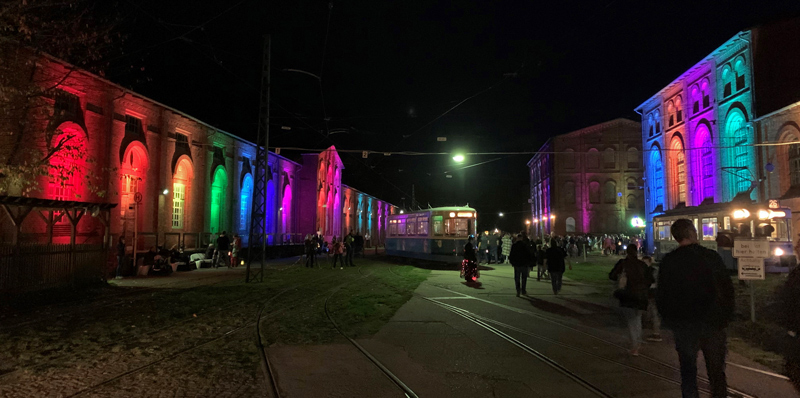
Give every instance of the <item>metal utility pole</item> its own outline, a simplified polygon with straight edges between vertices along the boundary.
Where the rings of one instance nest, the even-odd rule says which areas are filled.
[[[270,70],[271,48],[271,35],[266,35],[264,44],[262,70],[262,75],[258,133],[256,142],[257,152],[255,164],[255,171],[248,248],[248,260],[246,270],[246,282],[263,282],[266,259],[267,232],[266,227],[266,192],[267,182],[271,175],[271,171],[268,166],[268,153],[270,106],[270,91],[271,83]],[[259,269],[254,269],[251,265],[257,253],[255,249],[261,247],[261,260]]]

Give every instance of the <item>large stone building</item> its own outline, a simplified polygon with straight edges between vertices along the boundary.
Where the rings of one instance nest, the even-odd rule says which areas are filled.
[[[644,215],[643,206],[641,147],[640,133],[642,128],[638,122],[620,118],[551,138],[540,149],[528,163],[530,174],[531,229],[537,235],[554,233],[558,235],[590,233],[630,233],[638,231],[630,223],[633,217]]]
[[[797,108],[800,97],[800,43],[800,19],[790,19],[739,32],[635,109],[642,115],[642,141],[645,149],[647,240],[653,242],[653,217],[677,209],[688,208],[683,212],[691,213],[694,207],[723,203],[766,204],[769,199],[783,199],[782,205],[790,205],[796,215],[800,211],[797,198],[800,194],[800,146],[786,143],[800,141],[799,117]],[[710,232],[708,239],[713,242],[713,232],[718,229],[731,229],[729,217],[711,219],[702,227]],[[795,215],[794,223],[796,232],[798,219]]]
[[[67,157],[55,156],[50,163],[68,163],[76,165],[68,175],[39,176],[32,192],[7,192],[8,195],[90,203],[117,203],[110,220],[110,232],[113,237],[126,236],[130,245],[135,228],[138,236],[136,247],[141,250],[155,244],[185,244],[187,248],[204,247],[220,230],[241,235],[246,246],[252,208],[256,149],[254,144],[165,105],[130,91],[109,81],[48,56],[31,56],[37,66],[35,80],[45,87],[53,87],[45,100],[52,118],[42,130],[51,129],[54,142],[66,137],[79,156]],[[268,182],[266,188],[266,226],[270,244],[301,243],[303,235],[320,231],[329,239],[350,229],[371,234],[376,241],[382,238],[383,219],[396,210],[394,206],[341,184],[343,167],[334,146],[320,153],[303,155],[302,164],[271,152],[268,156]],[[66,217],[57,218],[52,224],[40,217],[28,216],[18,235],[4,212],[0,212],[0,241],[58,243],[70,242],[70,225]],[[36,141],[50,135],[35,135],[19,140],[10,133],[0,136],[0,158],[14,162],[15,151],[37,150],[48,145]],[[101,243],[100,220],[84,216],[77,226],[77,243]],[[352,221],[354,214],[342,205],[357,201],[358,222]],[[91,179],[100,189],[94,189],[86,182]],[[138,208],[134,209],[137,196],[141,198]],[[343,214],[348,222],[342,224]]]

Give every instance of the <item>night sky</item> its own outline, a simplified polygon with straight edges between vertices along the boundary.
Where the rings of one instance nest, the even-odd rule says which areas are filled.
[[[799,1],[745,2],[562,1],[558,2],[512,1],[332,1],[303,1],[267,2],[252,0],[206,3],[186,0],[123,0],[118,11],[125,17],[119,28],[128,38],[121,44],[126,55],[113,61],[106,77],[136,91],[246,139],[256,139],[263,37],[272,34],[272,109],[270,147],[324,148],[332,144],[341,149],[442,152],[535,151],[549,137],[620,117],[640,121],[633,109],[740,30],[774,19],[799,14]],[[344,183],[399,205],[410,206],[412,184],[421,207],[469,204],[482,213],[481,226],[520,230],[528,208],[528,155],[485,155],[468,157],[463,166],[454,166],[450,156],[398,156],[341,154],[345,164]],[[314,77],[282,70],[300,69],[322,77],[321,87]],[[283,155],[297,159],[300,152],[283,151]],[[499,210],[508,215],[497,222]],[[468,98],[448,114],[441,114]]]

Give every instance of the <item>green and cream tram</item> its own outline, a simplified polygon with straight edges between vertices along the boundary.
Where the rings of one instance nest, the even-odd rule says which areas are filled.
[[[470,235],[475,235],[477,219],[477,214],[475,209],[468,207],[440,207],[400,214],[389,215],[386,225],[386,239],[385,248],[388,255],[452,263],[461,263],[463,249]]]
[[[785,272],[796,263],[792,241],[792,219],[791,210],[787,208],[768,208],[766,204],[719,203],[670,210],[654,217],[652,222],[654,239],[655,259],[659,262],[665,254],[677,248],[678,244],[671,235],[671,226],[674,221],[684,218],[692,220],[698,232],[699,244],[719,252],[725,261],[728,268],[735,270],[737,266],[731,251],[734,241],[738,239],[768,239],[770,247],[770,257],[764,260],[767,272]]]

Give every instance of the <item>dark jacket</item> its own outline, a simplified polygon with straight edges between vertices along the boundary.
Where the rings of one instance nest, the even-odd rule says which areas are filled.
[[[476,252],[475,248],[472,243],[468,242],[467,242],[464,247],[464,259],[471,261],[477,261]]]
[[[666,255],[660,265],[658,279],[658,287],[656,295],[658,310],[666,326],[679,326],[685,324],[695,324],[706,325],[716,328],[724,328],[733,317],[735,306],[734,288],[721,257],[717,252],[695,244],[679,247]]]
[[[649,286],[653,283],[654,279],[649,269],[645,263],[635,257],[629,257],[619,260],[609,275],[609,279],[616,281],[624,270],[627,281],[623,292],[615,294],[620,301],[620,306],[630,308],[634,308],[642,310],[647,310]]]
[[[523,240],[521,240],[516,242],[511,246],[511,250],[509,256],[509,260],[514,267],[531,267],[531,257],[530,253],[529,248]]]
[[[216,243],[216,248],[220,251],[228,251],[230,247],[230,241],[227,235],[222,235],[217,238]]]
[[[555,273],[561,273],[565,272],[565,259],[567,256],[566,252],[560,247],[554,245],[547,249],[545,253],[545,258],[547,261],[547,268],[548,272]]]

